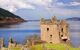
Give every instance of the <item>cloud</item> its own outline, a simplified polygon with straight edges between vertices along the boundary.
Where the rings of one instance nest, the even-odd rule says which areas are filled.
[[[7,1],[4,0],[0,0],[0,7],[1,7],[12,12],[17,11],[15,10],[23,8],[29,9],[33,9],[36,8],[32,5],[26,2],[23,1],[25,0],[5,0]]]
[[[16,12],[19,9],[25,8],[25,9],[36,9],[39,8],[40,11],[40,8],[43,8],[46,9],[47,12],[49,12],[52,16],[53,14],[57,16],[80,16],[79,14],[80,14],[80,9],[79,10],[74,9],[73,11],[72,9],[65,9],[64,7],[70,6],[71,7],[71,6],[80,6],[80,2],[79,2],[80,0],[77,0],[76,1],[74,0],[74,1],[66,2],[66,3],[62,2],[62,0],[58,2],[58,0],[7,0],[5,1],[5,0],[0,0],[0,7],[4,8],[4,9],[11,11],[11,12]],[[36,5],[38,5],[36,6]],[[38,6],[38,7],[37,7]],[[40,7],[40,8],[39,8]],[[69,8],[69,7],[68,8]],[[40,13],[41,13],[41,12]]]
[[[53,15],[58,16],[65,16],[63,17],[68,16],[80,16],[80,10],[75,10],[71,9],[73,10],[69,9],[60,8],[54,7],[56,8],[47,8],[47,10],[53,17]]]
[[[69,2],[69,3],[57,2],[56,5],[59,6],[80,6],[80,2]]]
[[[33,4],[40,6],[40,5],[43,6],[48,6],[48,4],[49,4],[53,1],[51,0],[5,0],[7,1],[3,0],[0,0],[0,7],[10,11],[13,12],[14,12],[18,9],[26,8],[27,9],[35,9],[35,6]]]
[[[44,5],[45,6],[51,3],[53,0],[27,0],[27,2],[38,5]]]
[[[62,2],[57,2],[56,5],[59,6],[64,6],[66,5]]]
[[[80,2],[77,2],[78,0],[73,2],[66,2],[66,3],[60,1],[60,2],[57,2],[58,0],[56,0],[56,2],[55,3],[53,2],[53,4],[50,7],[47,8],[47,10],[53,16],[53,15],[56,15],[56,16],[80,16],[80,9],[79,8],[77,9],[75,8],[74,9],[69,9],[69,7],[72,7],[73,6],[73,7],[75,6],[77,7],[80,6]],[[65,8],[66,6],[67,8]],[[70,6],[68,7],[68,6]]]
[[[80,2],[71,2],[70,5],[75,6],[80,6]]]

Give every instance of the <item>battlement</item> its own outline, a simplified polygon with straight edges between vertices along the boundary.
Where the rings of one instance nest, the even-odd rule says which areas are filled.
[[[40,23],[41,24],[58,24],[58,22],[56,21],[58,21],[56,17],[55,16],[53,17],[48,21],[47,21],[43,18],[41,18]]]
[[[56,17],[55,15],[54,17],[53,17],[49,20],[47,21],[43,18],[41,18],[40,23],[42,25],[54,25],[55,24],[64,25],[68,24],[67,25],[69,24],[65,21],[67,20],[61,20],[59,21]]]

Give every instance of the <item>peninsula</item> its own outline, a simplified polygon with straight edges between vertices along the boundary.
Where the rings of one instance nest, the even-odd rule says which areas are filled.
[[[12,24],[17,23],[24,22],[25,20],[18,16],[12,13],[7,10],[0,8],[0,25]]]

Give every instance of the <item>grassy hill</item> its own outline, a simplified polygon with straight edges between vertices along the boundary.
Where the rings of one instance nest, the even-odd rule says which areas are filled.
[[[14,23],[23,22],[25,20],[20,17],[4,9],[0,8],[0,24],[7,23]]]
[[[65,44],[46,44],[42,45],[44,44],[38,44],[40,45],[36,45],[32,46],[32,50],[80,50],[80,48],[75,48]]]
[[[14,17],[22,19],[22,18],[8,11],[4,9],[0,8],[0,18],[4,18],[9,17],[15,18]]]

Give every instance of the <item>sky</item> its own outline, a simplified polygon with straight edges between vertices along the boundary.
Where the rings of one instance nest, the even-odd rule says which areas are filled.
[[[47,18],[48,19],[52,17],[53,16],[55,16],[60,19],[74,17],[80,17],[80,0],[5,0],[7,1],[3,0],[0,0],[0,7],[9,11],[25,19],[30,20],[35,19],[39,19],[43,17],[43,18]]]

